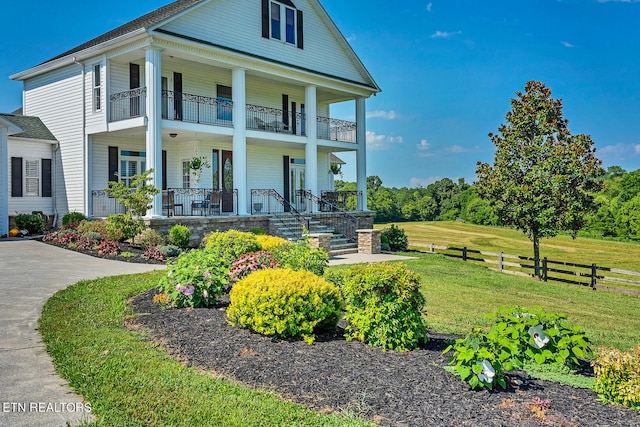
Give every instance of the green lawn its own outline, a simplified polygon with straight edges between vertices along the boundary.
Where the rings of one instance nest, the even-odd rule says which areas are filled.
[[[522,232],[508,228],[483,226],[451,221],[443,222],[417,222],[397,223],[395,224],[404,229],[409,239],[410,246],[433,244],[460,247],[465,246],[472,249],[494,252],[502,252],[516,255],[533,256],[533,249],[532,244]],[[640,243],[608,241],[581,237],[574,240],[570,236],[565,235],[541,240],[541,256],[554,260],[586,264],[595,263],[602,266],[640,271]],[[376,228],[383,228],[389,225],[376,225]]]

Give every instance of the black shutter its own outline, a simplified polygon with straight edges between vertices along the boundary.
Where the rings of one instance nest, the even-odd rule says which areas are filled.
[[[290,201],[290,156],[283,156],[283,173],[284,181],[283,196],[286,201]]]
[[[269,7],[269,0],[262,0],[262,37],[265,38],[270,38],[269,24],[270,20]]]
[[[138,64],[130,63],[130,89],[135,89],[140,87],[140,67]]]
[[[167,190],[167,154],[166,150],[162,150],[162,188],[163,190]]]
[[[52,159],[42,159],[42,197],[52,197]]]
[[[23,159],[20,157],[11,157],[11,197],[23,197],[23,188],[22,184],[23,180]]]
[[[108,151],[108,181],[113,181],[115,182],[119,181],[118,176],[118,147],[109,146]]]
[[[183,114],[183,105],[182,100],[183,84],[182,73],[174,72],[174,114],[175,112],[174,120],[182,120]]]
[[[303,14],[301,10],[297,10],[297,46],[300,50],[304,48],[304,39],[303,35],[304,31],[303,26]]]
[[[288,95],[284,94],[282,96],[282,103],[283,117],[282,121],[285,126],[289,126],[289,100]]]
[[[291,106],[291,123],[290,132],[294,135],[298,134],[297,133],[297,126],[296,113],[297,115],[296,107],[296,103],[292,101]]]

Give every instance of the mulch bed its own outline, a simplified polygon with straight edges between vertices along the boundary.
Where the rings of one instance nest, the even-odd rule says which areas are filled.
[[[151,259],[144,257],[145,249],[141,248],[141,247],[122,242],[120,244],[121,251],[128,254],[130,256],[124,256],[120,254],[116,254],[112,255],[108,254],[99,254],[98,251],[90,249],[80,249],[76,247],[71,247],[54,242],[49,242],[39,239],[44,243],[92,256],[100,258],[120,261],[133,263],[150,264],[166,264],[166,261],[162,261]]]
[[[441,354],[451,336],[430,333],[430,340],[419,349],[407,353],[385,352],[358,342],[346,342],[340,330],[318,336],[315,344],[309,345],[300,340],[275,340],[226,324],[225,302],[214,308],[186,310],[180,309],[164,309],[151,301],[155,291],[150,291],[132,299],[131,304],[138,315],[131,322],[133,327],[145,329],[153,341],[162,344],[170,354],[187,364],[240,382],[254,388],[273,390],[284,398],[320,412],[352,412],[383,426],[525,426],[616,426],[625,427],[640,426],[640,413],[626,408],[600,403],[593,391],[573,388],[546,381],[530,379],[523,371],[508,376],[508,390],[490,391],[471,391],[465,383],[443,369],[449,358]]]

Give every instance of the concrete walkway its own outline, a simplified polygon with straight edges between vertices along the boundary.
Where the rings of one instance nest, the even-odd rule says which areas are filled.
[[[14,427],[63,426],[68,422],[73,425],[92,418],[82,398],[74,393],[55,371],[50,356],[45,352],[44,345],[37,330],[37,325],[44,303],[57,291],[79,281],[114,275],[139,273],[163,267],[162,266],[111,261],[93,257],[30,240],[5,240],[0,241],[0,426]],[[385,254],[371,255],[351,254],[331,258],[330,265],[402,260],[412,258]]]
[[[75,424],[90,417],[81,398],[72,391],[54,370],[51,359],[44,349],[44,345],[36,328],[44,303],[56,292],[78,281],[114,275],[143,272],[163,267],[156,265],[136,264],[100,259],[29,240],[0,240],[0,426],[22,427],[55,426],[65,426],[67,422]]]

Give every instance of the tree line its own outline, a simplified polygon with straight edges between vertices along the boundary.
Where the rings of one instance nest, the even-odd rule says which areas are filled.
[[[425,187],[409,188],[385,187],[378,176],[368,176],[367,181],[368,208],[375,212],[376,223],[411,221],[439,221],[458,220],[480,225],[501,225],[489,202],[478,195],[476,185],[467,183],[462,178],[455,181],[449,178],[443,178]],[[628,172],[619,166],[610,166],[604,175],[602,190],[593,195],[598,207],[597,212],[586,215],[586,224],[578,234],[587,237],[601,237],[640,240],[640,169]],[[336,191],[355,191],[356,183],[337,180],[335,184]]]

